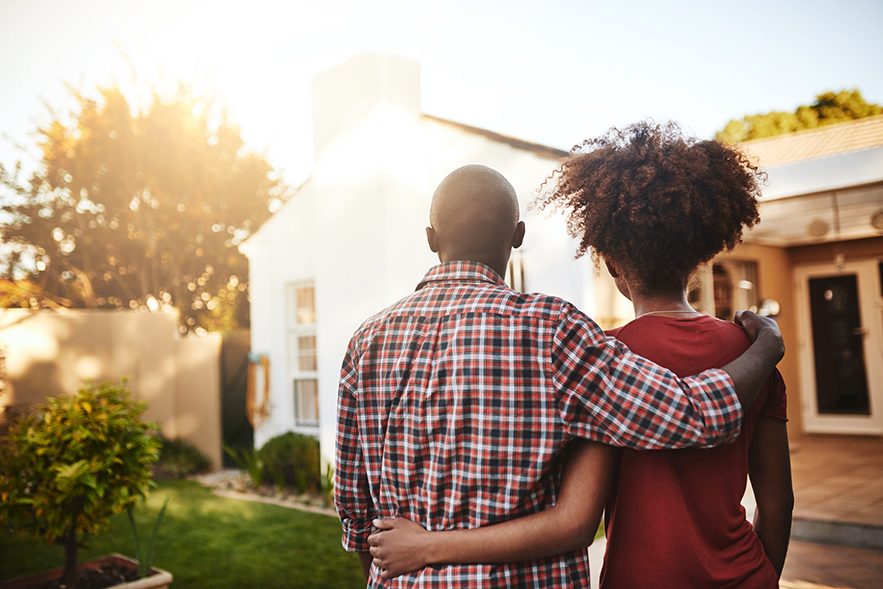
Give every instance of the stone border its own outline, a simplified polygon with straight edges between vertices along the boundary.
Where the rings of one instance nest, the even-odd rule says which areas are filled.
[[[278,506],[291,509],[337,518],[338,516],[335,510],[328,508],[320,507],[292,500],[266,496],[255,493],[246,493],[229,490],[216,489],[212,489],[212,494],[225,498],[249,501]]]
[[[836,544],[861,548],[868,548],[879,549],[883,548],[883,527],[857,523],[815,519],[803,517],[795,514],[792,524],[791,537],[800,540],[819,543]]]

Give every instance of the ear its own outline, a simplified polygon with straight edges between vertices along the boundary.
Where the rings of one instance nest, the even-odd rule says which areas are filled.
[[[425,228],[427,240],[430,250],[434,253],[439,253],[439,240],[437,232],[431,227],[427,227]]]
[[[605,257],[604,259],[605,264],[610,274],[614,278],[618,278],[620,274],[620,270],[616,263],[612,261]]]
[[[522,245],[525,234],[526,229],[524,221],[519,221],[516,226],[513,236],[511,244],[512,248],[518,248]]]

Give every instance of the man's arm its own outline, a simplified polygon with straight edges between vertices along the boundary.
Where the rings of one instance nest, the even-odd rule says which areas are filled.
[[[348,552],[359,552],[366,578],[369,571],[371,562],[367,540],[372,530],[371,520],[376,516],[366,474],[359,434],[357,393],[358,381],[357,362],[352,342],[345,356],[341,370],[338,398],[338,428],[335,461],[334,501],[342,526],[342,545]]]
[[[378,531],[368,537],[374,562],[380,569],[382,578],[386,579],[417,570],[434,563],[481,563],[514,562],[544,558],[588,546],[593,541],[609,491],[616,451],[608,446],[575,439],[567,448],[561,491],[556,505],[543,511],[497,524],[470,529],[435,532],[428,532],[418,524],[403,518],[388,518],[376,522]]]
[[[567,305],[552,339],[551,362],[558,393],[562,420],[570,434],[612,445],[640,449],[661,449],[697,446],[709,447],[733,441],[739,435],[743,413],[742,403],[751,404],[784,350],[780,334],[774,322],[749,312],[741,313],[739,320],[754,343],[744,355],[721,369],[715,369],[682,379],[670,371],[632,352],[618,340],[607,337],[586,315]]]
[[[753,344],[741,356],[721,368],[728,373],[734,382],[736,394],[744,408],[750,407],[766,383],[775,367],[784,355],[784,343],[777,324],[772,318],[760,316],[750,311],[738,311],[733,321],[743,328]]]

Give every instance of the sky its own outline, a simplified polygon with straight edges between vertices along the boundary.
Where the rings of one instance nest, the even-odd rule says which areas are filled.
[[[423,112],[565,149],[614,125],[623,125],[645,118],[677,120],[689,133],[708,138],[730,119],[757,112],[791,110],[826,90],[858,87],[868,100],[883,104],[883,0],[846,0],[836,3],[807,0],[727,1],[485,1],[357,0],[212,2],[185,0],[0,0],[0,163],[35,157],[33,128],[49,119],[48,105],[63,110],[70,102],[65,83],[88,91],[115,82],[135,93],[151,88],[169,91],[180,81],[218,99],[242,128],[248,147],[265,154],[290,183],[307,176],[311,164],[310,79],[316,73],[361,52],[394,52],[421,62]]]

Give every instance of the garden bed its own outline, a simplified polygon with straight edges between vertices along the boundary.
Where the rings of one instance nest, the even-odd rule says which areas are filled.
[[[314,513],[337,518],[337,513],[327,502],[323,495],[306,493],[300,494],[294,493],[287,489],[264,485],[259,487],[253,485],[250,478],[247,474],[233,470],[226,470],[219,473],[195,476],[190,478],[212,490],[215,495],[226,498],[251,501]]]

